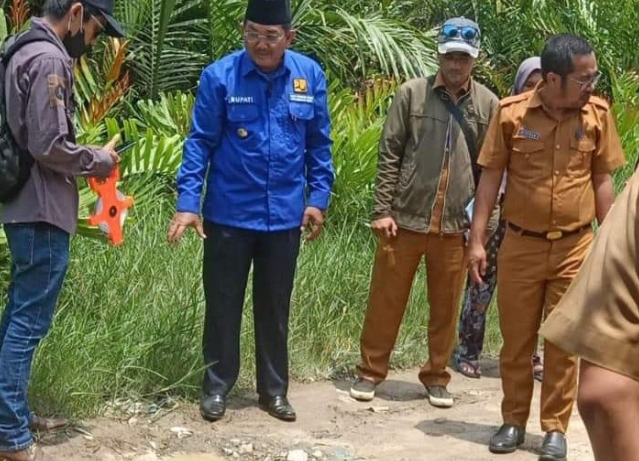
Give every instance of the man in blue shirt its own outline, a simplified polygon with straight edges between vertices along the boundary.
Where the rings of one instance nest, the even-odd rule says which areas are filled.
[[[288,386],[288,364],[287,345],[289,308],[301,233],[307,230],[307,240],[314,240],[320,235],[334,178],[331,156],[330,122],[327,104],[327,87],[324,74],[319,65],[309,58],[289,50],[296,32],[291,29],[291,10],[287,0],[249,0],[243,30],[245,49],[228,55],[206,68],[202,74],[192,121],[191,132],[185,144],[183,160],[177,179],[178,195],[177,211],[170,225],[168,239],[177,242],[188,227],[194,227],[204,242],[203,279],[206,303],[203,350],[206,366],[200,410],[205,419],[215,421],[225,416],[226,396],[236,381],[239,370],[240,325],[249,270],[253,263],[253,300],[259,404],[273,416],[286,421],[295,421],[296,415],[286,397]],[[204,203],[200,204],[202,189],[206,184]]]

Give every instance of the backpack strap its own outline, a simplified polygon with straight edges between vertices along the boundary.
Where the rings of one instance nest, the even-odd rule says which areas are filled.
[[[441,100],[449,112],[454,118],[461,129],[465,139],[471,162],[471,166],[475,187],[477,187],[479,182],[479,178],[481,174],[481,168],[478,164],[478,158],[479,154],[474,133],[459,106],[451,100],[449,96],[443,92],[437,92]]]
[[[10,141],[17,150],[29,169],[33,165],[34,160],[30,153],[25,149],[19,148],[15,142],[13,134],[10,129],[7,119],[6,90],[5,84],[6,80],[6,72],[7,66],[11,58],[22,48],[28,44],[36,42],[48,42],[60,47],[60,44],[47,31],[40,29],[30,29],[30,30],[8,37],[3,44],[0,50],[0,137],[9,138],[4,141]]]
[[[2,63],[5,67],[16,52],[20,50],[24,46],[31,43],[42,41],[51,43],[59,47],[59,43],[46,31],[41,29],[31,29],[25,32],[9,37],[5,42],[0,53]]]

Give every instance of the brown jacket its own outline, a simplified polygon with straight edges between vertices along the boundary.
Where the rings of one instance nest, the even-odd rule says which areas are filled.
[[[450,174],[445,196],[441,233],[459,233],[469,228],[470,222],[465,210],[475,191],[470,157],[463,132],[433,87],[435,77],[412,79],[400,87],[389,110],[379,147],[378,170],[373,217],[375,219],[392,216],[401,228],[424,233],[428,232],[447,147],[450,153],[448,157]],[[457,102],[474,132],[478,150],[481,146],[490,121],[498,107],[498,99],[489,89],[472,80],[469,92],[460,98]],[[491,225],[496,223],[496,214]]]

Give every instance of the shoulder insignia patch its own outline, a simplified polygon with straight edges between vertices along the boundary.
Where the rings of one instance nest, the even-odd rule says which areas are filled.
[[[66,79],[63,77],[56,74],[51,74],[47,76],[48,86],[48,91],[50,106],[53,107],[65,107],[65,97]]]

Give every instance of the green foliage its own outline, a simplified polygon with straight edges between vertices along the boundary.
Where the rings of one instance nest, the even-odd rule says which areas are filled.
[[[622,73],[618,78],[613,78],[613,94],[615,102],[612,108],[616,119],[616,127],[620,137],[628,163],[615,174],[615,183],[617,191],[623,188],[627,179],[631,176],[634,171],[639,153],[639,76],[634,72]]]
[[[336,180],[333,191],[334,195],[331,208],[331,214],[340,217],[357,216],[367,216],[370,209],[373,185],[376,171],[378,146],[386,112],[395,90],[394,81],[379,80],[371,81],[361,92],[355,93],[347,89],[338,89],[335,81],[330,88],[330,109],[333,126],[333,157],[336,174]]]
[[[117,15],[125,25],[128,33],[127,39],[131,41],[130,49],[132,57],[131,66],[135,74],[136,90],[141,96],[155,98],[162,92],[180,89],[188,89],[192,88],[203,68],[211,59],[208,53],[201,51],[208,49],[208,35],[206,31],[207,19],[205,13],[205,3],[201,0],[186,0],[182,1],[172,0],[139,0],[135,1],[119,0],[117,4]]]
[[[195,101],[194,93],[184,93],[180,91],[176,91],[168,94],[161,94],[158,100],[139,100],[134,108],[131,108],[131,112],[133,112],[139,126],[157,133],[176,134],[184,137],[188,134],[190,127],[192,113]]]

